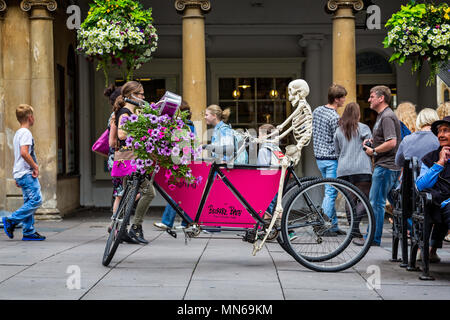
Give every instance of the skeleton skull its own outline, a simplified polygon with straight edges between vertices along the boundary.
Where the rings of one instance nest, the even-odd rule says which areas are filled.
[[[307,82],[301,79],[297,79],[290,82],[288,86],[289,100],[295,108],[296,107],[298,106],[299,101],[305,99],[309,94],[310,90],[308,85]]]

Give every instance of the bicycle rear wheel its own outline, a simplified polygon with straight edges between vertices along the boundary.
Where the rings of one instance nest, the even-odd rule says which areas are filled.
[[[343,180],[327,178],[327,179],[320,178],[306,183],[292,194],[287,202],[283,215],[281,229],[285,249],[302,265],[315,271],[330,272],[342,271],[354,265],[363,258],[369,249],[374,237],[375,222],[372,208],[368,199],[360,190],[353,185]],[[326,189],[328,194],[334,194],[337,198],[333,203],[329,201],[323,202]],[[362,247],[352,243],[352,239],[362,236],[366,239]],[[333,209],[336,213],[334,220],[328,217],[323,207],[325,207],[329,214]],[[336,226],[341,230],[336,232]]]
[[[138,192],[139,184],[139,178],[134,175],[132,181],[127,184],[125,189],[124,194],[119,204],[117,212],[113,217],[112,229],[109,234],[105,248],[103,256],[102,263],[104,266],[108,266],[112,259],[118,247],[121,242],[121,240],[127,229],[134,204]]]
[[[289,202],[290,197],[291,197],[293,192],[297,190],[304,184],[308,182],[313,181],[317,179],[321,179],[318,177],[300,177],[302,178],[299,178],[300,187],[299,185],[295,179],[290,179],[285,190],[283,195],[282,204],[283,208],[287,207],[286,206]],[[281,230],[281,226],[275,226],[273,227],[277,229],[277,238],[276,236],[277,241],[283,249],[289,253],[289,249],[284,243],[284,242]]]

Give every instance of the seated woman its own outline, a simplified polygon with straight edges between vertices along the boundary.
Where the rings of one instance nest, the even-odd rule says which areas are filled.
[[[423,157],[421,171],[420,175],[416,182],[417,187],[419,191],[426,191],[431,193],[433,198],[433,203],[432,218],[436,223],[433,229],[430,245],[430,262],[439,262],[440,259],[436,252],[437,248],[441,248],[443,239],[447,234],[450,227],[450,115],[441,120],[434,122],[431,127],[432,132],[437,136],[440,144],[439,148],[429,153]]]
[[[431,130],[431,126],[434,122],[439,120],[437,112],[430,108],[426,108],[421,110],[417,117],[416,124],[417,131],[405,137],[400,144],[396,155],[395,162],[397,166],[403,167],[406,157],[416,157],[420,160],[428,153],[437,149],[440,145],[438,140]]]
[[[428,153],[437,149],[440,145],[438,140],[431,130],[431,125],[439,119],[437,112],[430,108],[425,108],[419,112],[416,122],[417,131],[405,137],[400,144],[395,158],[395,162],[397,166],[403,167],[405,160],[405,158],[410,157],[410,158],[414,157],[418,158],[420,163],[422,158]],[[412,224],[412,220],[408,218],[408,229],[410,229]],[[400,188],[399,184],[396,188]],[[400,181],[402,180],[400,176]]]

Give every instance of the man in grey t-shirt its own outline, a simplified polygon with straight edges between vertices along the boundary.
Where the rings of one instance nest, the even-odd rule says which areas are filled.
[[[401,140],[400,124],[396,116],[389,106],[391,98],[391,93],[389,88],[385,86],[375,86],[370,91],[370,97],[368,101],[370,104],[370,108],[378,113],[377,119],[373,129],[373,134],[372,147],[366,147],[366,152],[369,156],[374,157],[375,165],[374,171],[372,175],[372,183],[369,198],[374,211],[376,228],[374,239],[372,245],[379,246],[381,243],[381,239],[383,228],[386,201],[388,193],[392,188],[398,178],[401,169],[395,163],[395,155]],[[354,239],[354,243],[358,245],[364,245],[364,239]],[[366,140],[362,143],[365,144],[370,140]]]

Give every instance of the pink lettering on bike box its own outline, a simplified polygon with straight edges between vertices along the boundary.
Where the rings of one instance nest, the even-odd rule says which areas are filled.
[[[219,177],[216,175],[212,188],[206,202],[199,221],[201,225],[245,228],[251,227],[255,224],[255,220]],[[230,181],[252,207],[257,212],[262,216],[278,191],[278,187],[281,171],[277,169],[264,170],[230,169],[221,169]],[[164,173],[160,172],[155,176],[155,180],[180,207],[194,220],[206,185],[211,165],[212,164],[204,162],[200,164],[191,164],[191,168],[195,177],[202,176],[201,182],[195,186],[190,186],[183,184],[178,185],[174,190],[171,190],[165,181]]]

